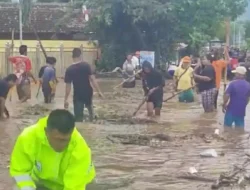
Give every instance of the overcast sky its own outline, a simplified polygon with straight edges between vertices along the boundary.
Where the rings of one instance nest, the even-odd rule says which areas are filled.
[[[250,0],[249,1],[249,3],[245,13],[238,19],[242,20],[250,20]]]

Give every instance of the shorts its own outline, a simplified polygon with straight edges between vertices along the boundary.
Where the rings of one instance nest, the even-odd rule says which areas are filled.
[[[21,82],[16,86],[17,92],[17,93],[19,100],[21,100],[25,97],[27,97],[29,100],[31,97],[31,91],[30,80],[27,78],[23,78]]]
[[[234,123],[235,125],[235,127],[239,127],[244,128],[245,125],[244,116],[235,116],[230,113],[231,112],[226,112],[224,119],[224,126],[228,127],[232,127]]]
[[[214,104],[217,92],[217,89],[215,88],[207,90],[201,92],[202,102],[203,107],[205,112],[213,112],[215,108],[215,105]]]
[[[131,82],[127,82],[123,83],[123,86],[121,87],[126,88],[134,88],[136,84],[136,81],[135,80]]]
[[[191,102],[194,102],[194,94],[192,89],[189,89],[189,90],[182,92],[179,96],[179,102],[189,102],[187,103]]]
[[[84,108],[86,107],[88,109],[89,113],[89,120],[92,121],[94,116],[94,113],[92,101],[92,96],[91,98],[84,100],[77,100],[75,99],[73,100],[74,110],[75,121],[78,122],[83,122],[84,118]]]
[[[155,91],[157,92],[154,93],[150,96],[149,97],[147,101],[148,102],[154,103],[153,104],[155,109],[156,108],[160,108],[160,109],[162,108],[163,100],[163,93]]]
[[[52,89],[49,84],[47,84],[43,83],[42,86],[42,90],[44,95],[44,99],[45,103],[51,103],[52,99]]]

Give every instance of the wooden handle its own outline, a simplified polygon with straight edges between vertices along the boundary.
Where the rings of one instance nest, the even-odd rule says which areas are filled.
[[[137,116],[136,115],[141,108],[147,100],[148,98],[148,96],[146,96],[140,104],[133,114],[133,116]]]
[[[33,27],[33,31],[39,43],[45,57],[46,58],[47,58],[47,54],[45,50],[39,37],[35,28],[34,27],[33,25],[32,29]]]
[[[230,40],[230,20],[229,18],[227,19],[225,25],[226,23],[226,43],[224,53],[225,51],[225,57],[226,63],[229,63],[229,55],[228,51]],[[227,82],[227,67],[225,68],[224,77],[224,91],[226,90]]]
[[[125,80],[121,83],[113,88],[114,89],[115,89],[121,86],[126,82],[130,80],[130,79],[134,77],[138,74],[142,72],[142,70],[139,70],[139,71],[134,74],[134,75],[129,77],[129,78]]]
[[[180,91],[174,94],[162,102],[166,102],[170,100],[176,96],[182,93],[191,89],[195,87],[196,85],[193,86],[185,90]]]

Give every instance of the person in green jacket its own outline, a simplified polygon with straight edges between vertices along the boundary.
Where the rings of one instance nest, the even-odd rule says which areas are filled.
[[[48,117],[40,119],[35,125],[25,128],[18,138],[15,145],[11,156],[10,171],[11,178],[14,178],[17,189],[24,190],[85,190],[88,184],[92,182],[95,177],[95,169],[92,161],[90,149],[81,135],[75,127],[75,120],[73,115],[68,111],[59,109],[51,112]]]

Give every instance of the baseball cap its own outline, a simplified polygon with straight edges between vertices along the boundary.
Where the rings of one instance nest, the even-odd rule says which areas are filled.
[[[182,63],[190,63],[191,62],[191,58],[189,56],[185,56],[184,58],[183,56]]]
[[[233,69],[232,73],[237,73],[243,75],[245,75],[247,71],[245,67],[241,66],[239,66],[234,70]]]

